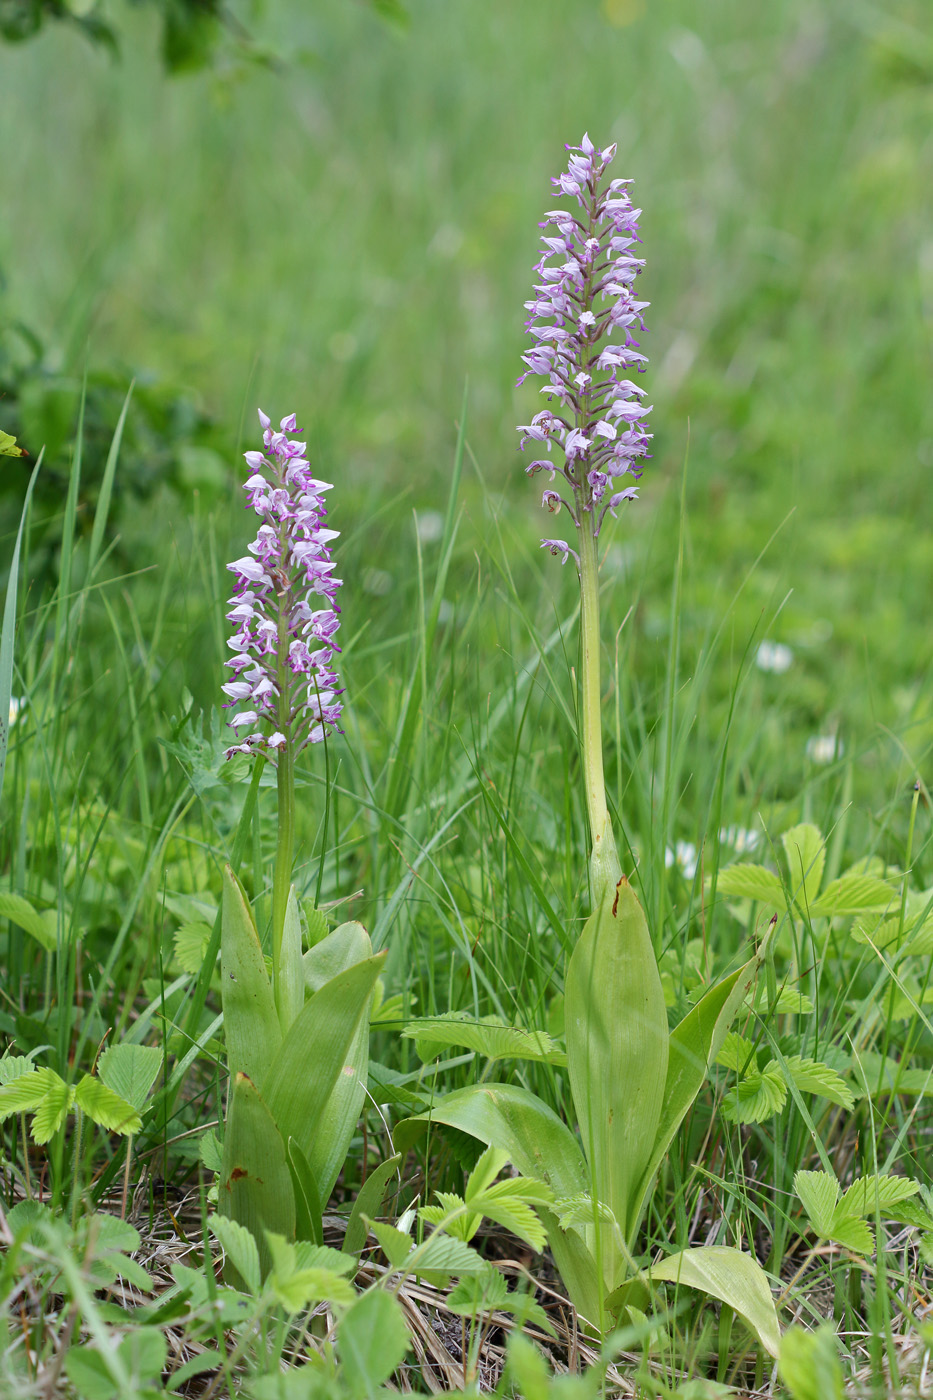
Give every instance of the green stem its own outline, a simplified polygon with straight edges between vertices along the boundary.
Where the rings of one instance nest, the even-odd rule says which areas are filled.
[[[278,686],[277,727],[288,741],[278,751],[277,772],[278,816],[276,853],[273,886],[272,935],[273,986],[276,1005],[281,1013],[281,998],[280,987],[282,942],[294,861],[294,822],[295,800],[294,754],[291,727],[289,676],[287,663],[288,649],[288,595],[280,596],[278,651]]]
[[[580,549],[581,617],[581,740],[587,807],[592,843],[590,869],[594,904],[598,904],[607,890],[615,886],[621,877],[621,868],[615,844],[606,800],[603,760],[601,716],[600,638],[597,545],[592,533],[592,518],[584,515],[578,534]]]

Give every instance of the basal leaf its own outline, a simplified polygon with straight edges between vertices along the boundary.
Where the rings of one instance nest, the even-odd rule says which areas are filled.
[[[163,1066],[163,1053],[158,1047],[139,1045],[125,1042],[108,1047],[100,1056],[97,1069],[98,1076],[102,1083],[134,1107],[137,1111],[141,1111],[151,1089]]]
[[[224,872],[221,944],[221,977],[225,1040],[231,1086],[239,1073],[245,1075],[259,1092],[263,1090],[269,1069],[281,1046],[282,1034],[264,958],[253,918],[244,891],[228,865]]]
[[[778,1357],[781,1338],[777,1315],[768,1279],[761,1267],[750,1255],[731,1248],[715,1246],[706,1246],[682,1251],[650,1267],[651,1282],[663,1281],[695,1288],[728,1305],[746,1322],[767,1352],[774,1357]]]
[[[284,1034],[295,1020],[303,1007],[305,998],[305,984],[302,960],[302,940],[299,907],[295,888],[293,884],[289,891],[282,938],[279,986],[281,1004],[278,1008],[280,1022]]]
[[[754,864],[735,864],[720,870],[717,879],[717,893],[734,898],[752,899],[769,907],[784,910],[786,902],[780,879],[774,872],[763,866]]]
[[[842,1077],[832,1068],[823,1062],[794,1055],[784,1056],[784,1065],[800,1091],[819,1095],[847,1109],[854,1108],[854,1098],[850,1088]]]
[[[290,1137],[286,1145],[286,1157],[292,1177],[296,1209],[296,1234],[299,1241],[311,1242],[317,1246],[323,1246],[323,1210],[317,1183],[309,1163],[294,1138]]]
[[[794,1189],[802,1203],[816,1234],[828,1238],[840,1192],[839,1185],[834,1176],[822,1171],[799,1170],[794,1176]]]
[[[368,1053],[368,1007],[373,988],[386,954],[364,959],[335,976],[308,1000],[287,1033],[268,1075],[264,1098],[284,1140],[293,1137],[307,1159],[317,1183],[321,1205],[325,1206],[345,1157],[365,1096]]]
[[[896,891],[884,881],[871,875],[845,875],[830,883],[819,898],[811,903],[810,912],[812,916],[832,917],[858,913],[868,909],[885,909],[894,904],[898,897]]]
[[[824,838],[816,825],[803,823],[793,827],[783,834],[782,839],[790,871],[790,887],[799,909],[804,913],[811,911],[818,897],[826,859],[826,850]]]
[[[565,1026],[569,1078],[590,1180],[586,1183],[599,1200],[608,1204],[618,1219],[625,1239],[634,1231],[637,1187],[652,1155],[662,1111],[668,1066],[669,1038],[666,1007],[654,949],[644,914],[630,885],[623,876],[615,890],[610,888],[586,923],[570,958],[565,981]],[[611,1272],[607,1280],[611,1288],[621,1281],[627,1266],[619,1255],[616,1240],[607,1232],[603,1256]]]
[[[318,991],[335,976],[372,955],[371,941],[365,928],[359,922],[351,921],[341,925],[315,943],[303,956],[302,965],[306,988],[311,993]]]
[[[292,1182],[285,1154],[285,1145],[274,1118],[256,1088],[246,1075],[237,1074],[230,1094],[223,1148],[223,1159],[218,1188],[218,1213],[246,1227],[258,1245],[261,1268],[265,1273],[270,1261],[264,1235],[268,1229],[290,1240],[295,1234],[296,1210]],[[239,1280],[230,1277],[236,1286]]]
[[[782,1111],[786,1100],[786,1085],[778,1063],[771,1060],[763,1069],[755,1069],[724,1096],[722,1107],[723,1114],[729,1121],[737,1123],[754,1123],[761,1122]]]
[[[43,914],[21,895],[5,892],[0,894],[0,917],[7,918],[33,937],[46,952],[54,952],[57,946],[56,927],[54,911],[46,911],[53,913],[53,921],[48,921]]]
[[[365,1182],[360,1188],[352,1207],[343,1244],[343,1250],[349,1254],[358,1256],[365,1244],[367,1233],[364,1216],[375,1216],[381,1213],[384,1200],[390,1187],[398,1176],[402,1156],[396,1153],[370,1172]]]
[[[74,1089],[74,1103],[99,1126],[110,1132],[132,1135],[140,1130],[142,1121],[136,1109],[122,1097],[93,1076],[85,1074]]]

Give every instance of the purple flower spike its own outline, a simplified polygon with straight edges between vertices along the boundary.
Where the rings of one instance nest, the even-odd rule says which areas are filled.
[[[634,336],[646,330],[642,314],[649,303],[635,299],[632,285],[645,263],[632,254],[638,240],[638,215],[626,190],[629,180],[606,180],[606,171],[616,152],[614,145],[600,152],[586,134],[579,148],[570,147],[569,170],[552,181],[558,193],[575,199],[580,211],[550,210],[542,223],[543,254],[536,267],[540,280],[525,308],[531,313],[525,326],[535,343],[522,358],[527,368],[517,385],[533,374],[546,378],[541,392],[556,406],[536,414],[531,423],[520,427],[522,449],[530,441],[538,451],[556,441],[563,454],[563,462],[535,460],[525,469],[531,475],[543,469],[563,477],[573,492],[573,504],[566,503],[579,528],[597,538],[606,514],[637,495],[633,485],[620,490],[615,479],[625,476],[638,481],[651,439],[645,419],[651,410],[641,402],[645,393],[625,375],[643,371],[647,363]],[[566,558],[575,551],[549,539],[541,544]],[[541,504],[554,511],[558,493],[546,490]]]
[[[339,679],[332,667],[338,648],[333,639],[339,625],[339,610],[333,601],[342,581],[334,576],[329,546],[339,533],[324,527],[327,513],[323,496],[331,484],[315,479],[304,456],[305,444],[289,438],[298,428],[295,414],[284,417],[277,432],[266,414],[258,411],[266,451],[244,453],[250,474],[244,486],[248,505],[262,521],[248,554],[226,566],[238,579],[227,617],[235,629],[227,644],[234,656],[225,664],[234,674],[222,688],[228,699],[226,708],[242,707],[228,719],[239,740],[225,755],[262,753],[272,760],[286,747],[296,752],[338,729],[342,706]]]

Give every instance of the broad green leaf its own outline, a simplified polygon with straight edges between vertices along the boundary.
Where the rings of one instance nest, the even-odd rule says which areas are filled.
[[[767,1276],[754,1258],[738,1250],[719,1246],[705,1246],[683,1251],[651,1266],[650,1275],[652,1282],[664,1281],[698,1289],[732,1308],[749,1326],[767,1352],[774,1357],[778,1357],[781,1338],[777,1315]]]
[[[381,1163],[368,1176],[361,1188],[352,1207],[342,1248],[346,1253],[358,1256],[364,1247],[368,1231],[363,1216],[374,1216],[381,1212],[389,1184],[398,1174],[402,1157],[397,1153]]]
[[[303,955],[302,964],[306,988],[311,993],[318,992],[331,978],[373,955],[369,935],[360,923],[352,921],[343,924],[321,939]]]
[[[819,898],[811,903],[809,913],[815,917],[832,917],[858,913],[868,909],[885,909],[896,901],[898,897],[894,889],[882,880],[870,875],[845,875],[830,883]]]
[[[566,1064],[566,1056],[548,1034],[542,1031],[532,1031],[504,1024],[493,1018],[474,1020],[464,1013],[454,1012],[408,1021],[402,1031],[402,1036],[415,1040],[419,1057],[425,1061],[434,1059],[442,1049],[453,1046],[469,1049],[491,1060],[510,1058],[546,1062],[558,1065]]]
[[[918,1193],[920,1189],[919,1183],[908,1178],[892,1175],[872,1175],[855,1179],[843,1195],[840,1204],[840,1211],[852,1216],[874,1216],[877,1212],[884,1218],[894,1218],[886,1215],[886,1211]]]
[[[203,922],[188,922],[178,929],[174,936],[175,955],[182,970],[191,975],[197,975],[201,970],[208,952],[212,931],[210,926]]]
[[[215,1215],[210,1218],[210,1228],[224,1250],[227,1259],[239,1277],[246,1292],[256,1297],[260,1294],[262,1284],[259,1251],[256,1239],[247,1227],[231,1218]]]
[[[565,980],[565,1025],[569,1078],[593,1194],[612,1208],[626,1239],[634,1232],[638,1185],[653,1153],[663,1106],[669,1054],[667,1014],[655,953],[643,911],[624,876],[615,889],[609,889],[586,923],[570,959]],[[604,1249],[608,1286],[617,1287],[625,1268],[614,1239],[607,1233]]]
[[[754,984],[760,964],[773,934],[769,932],[762,941],[754,957],[738,970],[711,987],[671,1033],[667,1074],[662,1110],[653,1149],[639,1184],[633,1215],[633,1225],[639,1221],[646,1197],[656,1173],[680,1125],[706,1079],[710,1065],[722,1046],[734,1018]]]
[[[874,1234],[870,1227],[862,1220],[844,1213],[840,1205],[825,1237],[857,1253],[870,1254],[874,1247]]]
[[[812,1331],[798,1325],[790,1326],[781,1339],[779,1363],[779,1374],[793,1400],[845,1400],[844,1374],[838,1353],[835,1331],[831,1323],[827,1323]]]
[[[790,871],[790,887],[797,905],[803,914],[811,911],[818,897],[826,859],[826,850],[824,838],[816,825],[803,823],[793,827],[783,834],[782,839]]]
[[[316,1180],[309,1163],[294,1138],[289,1138],[286,1147],[286,1156],[292,1177],[296,1207],[296,1235],[300,1241],[310,1241],[319,1246],[323,1244],[323,1211]]]
[[[475,1197],[481,1194],[495,1182],[496,1178],[509,1161],[508,1154],[503,1150],[490,1146],[483,1151],[469,1175],[466,1183],[464,1195],[465,1200],[472,1202]]]
[[[40,1145],[48,1142],[62,1126],[74,1103],[75,1091],[55,1074],[50,1080],[45,1094],[35,1110],[30,1129],[33,1141]]]
[[[850,1110],[854,1107],[854,1097],[849,1087],[840,1075],[828,1065],[822,1062],[794,1055],[784,1056],[784,1067],[790,1074],[799,1090],[819,1095],[838,1105]]]
[[[221,943],[221,973],[225,1039],[231,1086],[238,1074],[245,1074],[259,1092],[263,1090],[269,1069],[282,1044],[282,1034],[262,951],[252,914],[242,888],[229,865],[224,870]]]
[[[802,1203],[815,1233],[828,1238],[840,1192],[839,1185],[834,1176],[822,1171],[799,1170],[794,1176],[794,1189]]]
[[[100,1057],[97,1069],[100,1080],[110,1089],[134,1107],[137,1111],[141,1111],[148,1095],[163,1066],[163,1053],[158,1047],[139,1045],[125,1042],[108,1047]]]
[[[98,1125],[108,1131],[129,1135],[135,1134],[142,1127],[142,1121],[136,1109],[122,1097],[93,1076],[85,1074],[74,1089],[74,1103]]]
[[[727,1120],[736,1123],[758,1123],[782,1111],[786,1100],[786,1085],[778,1063],[772,1060],[762,1069],[755,1069],[725,1095],[722,1104],[722,1113]]]
[[[376,1288],[361,1295],[344,1314],[337,1327],[337,1349],[341,1364],[341,1379],[353,1400],[373,1400],[404,1359],[412,1340],[398,1298],[384,1289]]]
[[[270,1230],[290,1240],[295,1234],[296,1211],[292,1182],[285,1154],[285,1145],[274,1118],[256,1088],[245,1074],[237,1074],[230,1096],[224,1140],[223,1160],[218,1187],[218,1213],[246,1227],[258,1244],[262,1272],[267,1271],[269,1259],[264,1232]]]
[[[55,952],[57,945],[57,936],[56,932],[57,916],[54,910],[39,912],[25,897],[11,893],[0,893],[0,917],[7,918],[33,937],[46,952]]]
[[[720,870],[717,879],[717,893],[731,897],[752,899],[769,907],[784,910],[786,902],[784,891],[778,876],[766,867],[754,864],[735,864]]]
[[[523,1176],[535,1177],[551,1186],[557,1196],[572,1196],[587,1189],[586,1164],[573,1134],[555,1113],[532,1093],[516,1085],[477,1084],[453,1092],[435,1101],[430,1111],[410,1118],[397,1125],[394,1132],[395,1144],[401,1152],[407,1151],[433,1120],[461,1130],[489,1145],[500,1148]]]
[[[856,1063],[859,1073],[859,1081],[863,1075],[871,1096],[882,1096],[894,1092],[908,1094],[924,1094],[933,1090],[933,1068],[911,1068],[889,1057],[885,1057],[876,1052],[860,1051]],[[855,1097],[863,1097],[866,1091],[860,1084]]]
[[[25,451],[16,445],[16,437],[0,429],[0,455],[4,455],[13,457],[17,457],[25,455]]]
[[[303,1008],[305,997],[305,984],[302,960],[302,940],[299,907],[295,888],[293,884],[289,892],[283,929],[279,986],[281,1004],[278,1008],[280,1023],[284,1035]]]
[[[294,1138],[311,1167],[322,1207],[326,1205],[356,1127],[365,1094],[368,1053],[365,1040],[369,1002],[375,982],[385,958],[385,952],[357,963],[329,980],[305,1004],[297,1019],[293,1022],[270,1069],[263,1097],[284,1140]]]

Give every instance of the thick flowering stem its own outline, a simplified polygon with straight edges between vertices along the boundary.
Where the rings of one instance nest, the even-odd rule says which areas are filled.
[[[581,631],[581,743],[587,807],[592,842],[590,864],[593,902],[597,906],[606,889],[616,884],[622,874],[606,801],[602,745],[599,604],[596,544],[590,532],[583,529],[580,533]]]
[[[622,374],[646,367],[632,330],[644,327],[641,313],[648,304],[634,299],[633,284],[644,263],[633,256],[640,211],[633,207],[622,180],[603,181],[616,147],[598,151],[586,135],[579,148],[572,148],[568,171],[553,181],[559,192],[577,200],[580,216],[561,208],[548,212],[542,225],[557,232],[543,237],[544,253],[536,268],[540,278],[533,300],[525,303],[531,315],[526,327],[537,343],[523,356],[527,369],[518,384],[534,374],[547,378],[541,392],[559,408],[543,410],[521,428],[523,443],[543,444],[548,454],[556,441],[564,459],[541,458],[530,463],[526,472],[548,471],[552,485],[544,493],[541,504],[554,514],[566,509],[576,527],[577,549],[562,539],[542,539],[542,544],[565,563],[572,557],[577,564],[581,588],[581,744],[592,846],[591,869],[594,900],[621,874],[606,804],[600,721],[600,659],[597,542],[606,516],[637,497],[637,486],[620,484],[620,476],[639,480],[650,440],[644,418],[651,409],[640,402],[645,392]]]

